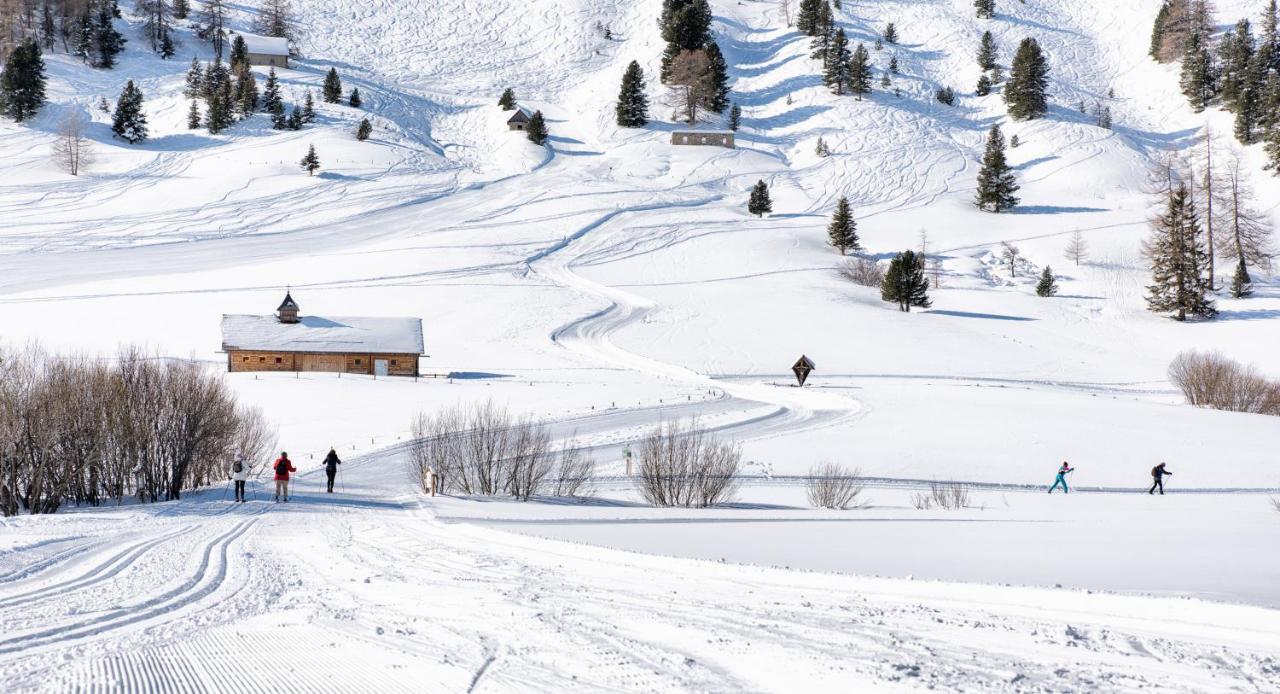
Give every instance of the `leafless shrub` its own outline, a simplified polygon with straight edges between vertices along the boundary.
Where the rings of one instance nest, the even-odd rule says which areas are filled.
[[[595,477],[596,463],[595,459],[575,446],[572,440],[562,447],[554,479],[553,496],[575,498],[585,496],[589,496],[595,492]]]
[[[274,437],[258,412],[240,407],[221,375],[202,365],[147,356],[138,349],[125,349],[114,362],[78,355],[68,356],[50,355],[34,345],[21,351],[0,353],[0,514],[53,513],[64,503],[95,504],[135,494],[143,501],[178,499],[183,491],[222,478],[227,462],[240,450],[251,455],[262,455]]]
[[[819,508],[844,510],[854,508],[865,508],[867,504],[859,500],[864,488],[859,469],[850,470],[838,464],[827,462],[811,468],[807,482],[807,495],[810,505]]]
[[[1169,366],[1169,376],[1172,382],[1180,388],[1189,403],[1195,406],[1230,411],[1280,416],[1280,383],[1268,380],[1257,372],[1253,367],[1238,363],[1218,353],[1206,353],[1190,351],[1179,354]]]
[[[841,276],[854,283],[862,286],[878,288],[882,286],[884,279],[884,269],[872,259],[858,257],[846,260],[839,268]]]
[[[716,440],[701,429],[697,420],[693,419],[686,423],[666,422],[656,427],[639,443],[637,484],[643,499],[656,506],[705,507],[732,500],[738,486],[737,474],[741,459],[740,449],[735,445]]]
[[[970,493],[967,485],[957,482],[943,483],[935,481],[931,483],[928,493],[920,492],[913,493],[911,499],[913,506],[918,510],[929,510],[935,508],[947,510],[960,510],[971,506]]]
[[[76,176],[93,162],[93,153],[90,140],[84,134],[87,123],[86,117],[78,111],[70,110],[59,123],[57,137],[52,146],[52,155],[56,164],[70,175]]]

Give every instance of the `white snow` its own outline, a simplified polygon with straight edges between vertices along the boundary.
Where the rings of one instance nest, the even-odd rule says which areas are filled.
[[[330,66],[364,97],[363,109],[317,102],[317,123],[299,132],[275,132],[260,115],[217,135],[187,130],[183,75],[192,54],[211,59],[210,48],[183,27],[176,59],[162,62],[144,47],[125,2],[130,42],[117,70],[93,71],[67,55],[48,52],[50,104],[29,125],[0,120],[0,309],[4,342],[108,355],[124,342],[223,366],[219,318],[243,315],[255,344],[283,345],[275,318],[256,316],[289,286],[321,316],[403,315],[427,320],[432,352],[421,381],[312,374],[228,374],[243,401],[261,407],[303,472],[292,504],[251,503],[229,506],[215,487],[171,504],[90,509],[0,520],[0,691],[1133,691],[1280,691],[1280,519],[1269,499],[1280,494],[1280,419],[1190,408],[1166,377],[1167,363],[1184,349],[1216,349],[1280,378],[1280,281],[1261,275],[1251,299],[1219,298],[1219,320],[1181,325],[1145,311],[1146,167],[1162,149],[1188,150],[1204,128],[1230,133],[1227,113],[1193,114],[1178,91],[1176,70],[1145,57],[1157,1],[1001,3],[997,20],[976,21],[969,0],[846,0],[837,17],[854,42],[868,43],[891,20],[903,39],[872,56],[877,68],[898,55],[902,96],[835,97],[821,86],[806,38],[783,25],[779,3],[714,0],[714,31],[733,73],[733,98],[744,110],[736,149],[670,147],[673,108],[658,82],[660,3],[617,0],[312,0],[294,4],[305,31],[292,69],[278,71],[290,103],[319,88]],[[573,440],[600,460],[600,490],[587,502],[423,497],[407,474],[403,447],[414,414],[488,399],[553,421],[556,442]],[[620,449],[662,419],[690,417],[743,446],[746,478],[737,504],[702,511],[647,508],[624,477]],[[932,309],[905,314],[840,277],[824,228],[838,196],[850,197],[868,255],[881,260],[923,241],[943,266]],[[1035,35],[1049,55],[1054,106],[1046,120],[1008,124],[1000,96],[972,97],[977,38],[992,30],[1006,65],[1019,39]],[[984,134],[995,121],[1022,142],[1012,151],[1024,205],[1011,215],[982,214],[970,204]],[[860,468],[870,478],[870,509],[835,513],[806,508],[800,476],[824,460]],[[60,117],[71,109],[87,114],[98,161],[80,178],[62,174],[47,156]],[[152,138],[138,147],[113,140],[98,98],[114,99],[127,78],[142,87]],[[641,130],[612,124],[618,81],[631,59],[646,70],[654,123]],[[296,326],[324,345],[404,336],[412,319],[332,319],[353,329]],[[496,100],[505,87],[546,116],[551,137],[545,149],[508,130]],[[908,497],[935,479],[970,482],[976,507],[957,512],[915,510]],[[1255,146],[1242,152],[1266,214],[1280,220],[1280,186]],[[315,467],[331,445],[346,459],[337,495],[326,495]],[[744,210],[752,184],[769,183],[775,214],[759,220]],[[1166,497],[1145,495],[1150,467],[1164,460],[1174,472]],[[1104,131],[1074,108],[1077,101],[1110,105],[1117,127]],[[1263,2],[1221,0],[1219,24],[1257,15]],[[1017,244],[1030,264],[1012,278],[997,258],[1000,241]],[[1033,276],[1047,264],[1060,274],[1061,296],[1035,297]],[[1075,466],[1072,495],[1044,494],[1064,458]],[[1076,230],[1090,243],[1090,260],[1077,268],[1062,255]],[[804,353],[821,366],[801,390],[788,369]],[[314,144],[323,168],[310,178],[297,165]],[[932,99],[940,85],[962,93],[954,109]],[[351,133],[368,116],[375,135],[361,144]],[[249,27],[248,9],[235,5],[234,28]],[[813,154],[820,135],[833,155]]]
[[[364,352],[377,353],[423,354],[423,336],[421,319],[406,317],[366,317],[300,315],[297,323],[283,323],[274,315],[223,315],[222,320],[222,346],[224,350],[249,350],[342,353]]]
[[[237,36],[243,38],[248,53],[255,54],[283,56],[288,56],[290,52],[287,38],[267,36],[260,35],[242,31],[224,30],[227,42],[233,42]]]

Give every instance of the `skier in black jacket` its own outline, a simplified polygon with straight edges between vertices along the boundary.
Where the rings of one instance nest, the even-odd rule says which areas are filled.
[[[1148,494],[1153,494],[1158,487],[1161,494],[1164,494],[1162,478],[1167,475],[1171,476],[1173,473],[1165,469],[1166,464],[1162,462],[1152,469],[1153,483]]]
[[[326,476],[327,474],[327,493],[333,493],[334,489],[334,481],[338,470],[337,466],[341,464],[341,461],[333,448],[331,448],[324,461]]]

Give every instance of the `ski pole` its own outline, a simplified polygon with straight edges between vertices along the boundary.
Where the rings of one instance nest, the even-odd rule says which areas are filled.
[[[229,477],[224,485],[224,491],[221,500],[225,502],[225,497],[229,487],[231,480]]]

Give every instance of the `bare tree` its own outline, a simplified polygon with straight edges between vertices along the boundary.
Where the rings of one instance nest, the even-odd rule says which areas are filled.
[[[779,4],[781,8],[786,27],[790,27],[793,26],[793,20],[791,6],[792,8],[792,0],[779,0]]]
[[[731,500],[738,486],[737,474],[741,458],[740,449],[735,445],[715,440],[706,433],[696,419],[685,422],[663,422],[639,443],[637,482],[642,498],[655,506],[706,507]]]
[[[1011,277],[1016,277],[1016,270],[1018,261],[1021,257],[1020,250],[1015,246],[1007,242],[1001,242],[1001,260],[1008,266]]]
[[[595,459],[586,453],[571,439],[562,446],[554,479],[553,495],[557,497],[575,497],[588,496],[594,493],[596,463]]]
[[[1270,270],[1271,259],[1275,252],[1272,242],[1272,228],[1269,215],[1257,211],[1254,205],[1254,194],[1248,180],[1245,165],[1238,151],[1233,153],[1224,176],[1225,184],[1224,200],[1221,207],[1225,230],[1218,238],[1219,251],[1224,259],[1235,261],[1242,259],[1248,264]]]
[[[292,40],[296,38],[296,25],[290,0],[262,0],[255,22],[255,30],[266,36],[285,38]]]
[[[691,125],[696,124],[699,110],[714,94],[714,85],[711,79],[709,62],[706,51],[700,50],[681,50],[672,61],[668,83],[672,86],[678,107],[684,112],[687,123]]]
[[[203,0],[201,9],[198,15],[199,30],[198,35],[202,38],[211,41],[216,60],[222,60],[226,39],[224,33],[228,11],[224,0]]]
[[[1072,235],[1065,249],[1065,257],[1074,262],[1076,266],[1080,266],[1088,257],[1088,244],[1080,230],[1075,230]]]
[[[859,500],[864,488],[860,470],[850,470],[838,464],[827,462],[811,468],[806,485],[807,498],[812,507],[844,510],[854,508],[865,508],[868,504]]]
[[[59,123],[57,137],[52,146],[53,157],[58,166],[71,175],[76,176],[93,161],[93,153],[91,143],[85,135],[87,120],[84,115],[77,110],[69,110]]]

